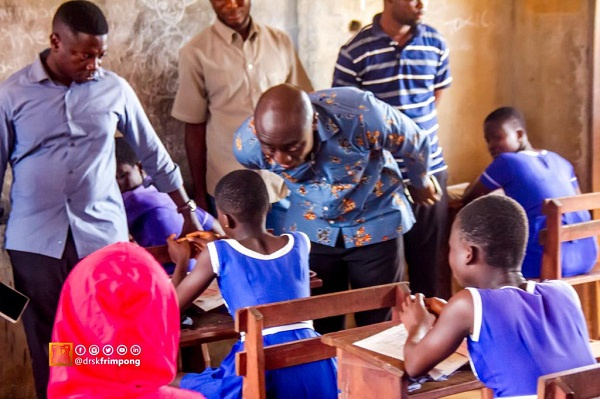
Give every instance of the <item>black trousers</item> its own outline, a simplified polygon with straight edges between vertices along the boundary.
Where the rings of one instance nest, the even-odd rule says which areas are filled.
[[[444,170],[434,174],[438,181],[443,192],[442,199],[434,205],[429,207],[420,205],[413,206],[416,222],[410,231],[404,234],[405,257],[408,269],[408,276],[412,293],[422,293],[427,297],[438,296],[438,287],[439,273],[445,252],[441,249],[443,242],[447,240],[448,197],[446,192],[447,180],[447,171]]]
[[[69,232],[63,257],[58,259],[38,254],[13,250],[8,251],[13,268],[15,288],[29,297],[30,301],[22,317],[32,362],[36,392],[38,399],[43,399],[47,397],[47,388],[49,376],[49,361],[48,352],[61,289],[69,273],[79,260],[71,233]]]
[[[326,246],[316,243],[311,243],[310,266],[323,281],[323,286],[312,290],[312,295],[317,295],[347,290],[349,285],[353,288],[362,288],[401,281],[403,268],[402,237],[396,239],[361,247],[347,248]],[[390,313],[389,308],[356,313],[355,319],[358,326],[377,323],[389,319]],[[344,329],[344,315],[314,321],[315,329],[322,334]]]

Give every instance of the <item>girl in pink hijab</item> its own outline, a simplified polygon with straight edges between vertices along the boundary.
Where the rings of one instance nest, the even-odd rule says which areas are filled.
[[[51,344],[50,363],[69,363],[73,365],[51,367],[48,394],[48,398],[145,398],[202,398],[201,394],[166,386],[175,378],[180,329],[179,311],[175,291],[162,267],[142,247],[129,243],[117,243],[97,251],[80,262],[69,275],[62,290],[51,342],[60,344]],[[96,356],[94,344],[100,352]]]

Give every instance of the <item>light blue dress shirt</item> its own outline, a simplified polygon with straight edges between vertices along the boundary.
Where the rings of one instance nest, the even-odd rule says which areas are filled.
[[[123,203],[116,179],[116,164],[114,150],[114,135],[117,128],[135,150],[145,169],[153,179],[160,191],[169,192],[178,189],[183,183],[178,165],[174,164],[152,127],[134,91],[126,81],[114,73],[101,69],[94,80],[82,84],[72,83],[69,87],[53,82],[48,75],[41,60],[45,53],[41,53],[35,62],[19,71],[0,84],[0,175],[4,180],[7,164],[12,167],[13,177],[10,197],[12,208],[6,232],[6,248],[40,254],[56,258],[62,258],[69,227],[72,233],[79,258],[111,243],[128,240],[127,225]]]
[[[424,188],[428,168],[430,144],[428,139],[412,120],[389,105],[375,98],[371,92],[364,92],[355,88],[343,87],[314,92],[309,96],[317,116],[314,148],[307,162],[288,170],[264,157],[256,135],[253,118],[248,119],[234,135],[233,151],[240,164],[253,169],[266,169],[283,177],[290,191],[291,206],[287,212],[285,227],[287,231],[300,231],[306,233],[312,241],[334,247],[341,233],[346,248],[363,246],[395,238],[410,229],[415,220],[404,192],[402,177],[392,154],[406,159],[407,173],[412,185],[419,188]]]

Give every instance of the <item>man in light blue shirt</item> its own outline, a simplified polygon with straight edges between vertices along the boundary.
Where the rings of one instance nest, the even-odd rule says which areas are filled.
[[[278,85],[263,93],[253,116],[239,128],[234,137],[234,153],[241,164],[249,168],[269,170],[283,177],[290,191],[291,205],[286,216],[285,228],[289,231],[296,230],[306,233],[312,241],[310,265],[323,281],[323,287],[312,292],[318,294],[346,290],[349,282],[353,289],[399,281],[401,274],[401,240],[396,239],[412,227],[414,218],[404,191],[402,176],[392,155],[401,156],[406,160],[413,198],[418,203],[433,204],[437,199],[433,185],[427,177],[429,141],[413,121],[370,93],[353,88],[337,88],[319,91],[309,94],[291,85]],[[383,321],[387,310],[356,314],[358,326]],[[329,332],[343,328],[343,317],[314,323],[319,332]]]
[[[118,129],[135,150],[143,165],[161,191],[168,192],[185,218],[184,233],[198,229],[198,221],[193,211],[194,206],[183,189],[179,168],[171,159],[149,122],[137,97],[127,82],[115,74],[99,67],[106,50],[108,25],[100,9],[88,1],[71,1],[60,6],[54,18],[49,50],[43,51],[33,63],[13,75],[0,85],[0,174],[3,179],[8,164],[12,167],[11,211],[6,232],[6,247],[11,258],[16,288],[30,297],[30,303],[23,317],[33,364],[38,398],[45,398],[48,375],[48,347],[61,287],[69,272],[78,260],[111,243],[128,240],[127,224],[122,199],[115,177],[114,133]]]

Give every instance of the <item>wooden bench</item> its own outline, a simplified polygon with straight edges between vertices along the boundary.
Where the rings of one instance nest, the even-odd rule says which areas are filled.
[[[595,365],[587,366],[564,371],[543,376],[538,379],[538,399],[563,399],[596,398],[600,397],[600,363]]]
[[[262,329],[285,325],[302,321],[383,308],[393,308],[392,314],[394,322],[398,322],[398,310],[404,300],[410,293],[407,282],[391,284],[310,297],[301,299],[251,307],[238,310],[235,321],[236,331],[245,333],[245,351],[236,354],[236,373],[243,377],[243,399],[264,399],[266,395],[265,371],[336,357],[336,348],[323,342],[328,335],[276,345],[264,347]],[[430,389],[421,397],[428,398],[440,397],[453,393],[479,388],[483,385],[469,372],[471,376],[456,381],[457,387],[448,389],[452,383]],[[368,330],[370,326],[345,331]],[[378,329],[380,325],[374,325],[373,328]]]
[[[579,294],[588,325],[591,338],[598,339],[600,335],[600,323],[598,302],[600,274],[600,263],[597,263],[591,271],[585,274],[569,277],[562,277],[561,254],[561,243],[568,241],[590,237],[598,237],[600,233],[600,220],[593,220],[576,224],[562,225],[562,215],[569,212],[600,209],[600,193],[590,193],[572,196],[548,199],[543,203],[543,212],[546,216],[546,228],[540,233],[540,243],[543,247],[543,256],[540,280],[551,279],[561,279],[574,286]]]
[[[290,342],[264,348],[262,330],[266,328],[285,325],[303,321],[375,309],[390,307],[398,308],[409,292],[408,285],[404,283],[391,284],[347,291],[282,302],[239,309],[236,314],[235,323],[236,332],[245,333],[245,351],[238,353],[236,357],[236,373],[243,377],[243,399],[266,399],[265,371],[331,358],[336,356],[335,348],[321,342],[320,337]]]

